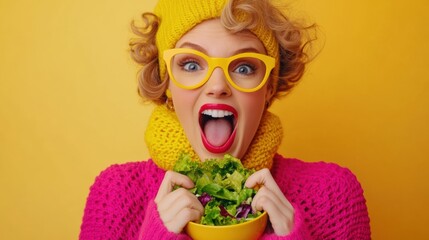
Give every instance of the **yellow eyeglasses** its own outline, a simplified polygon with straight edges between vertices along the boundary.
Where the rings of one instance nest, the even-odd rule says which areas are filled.
[[[243,92],[253,92],[258,90],[263,87],[275,65],[275,58],[266,55],[252,52],[242,53],[226,58],[220,58],[210,57],[200,51],[184,48],[176,48],[163,51],[163,57],[167,66],[167,70],[172,81],[178,86],[184,89],[195,89],[200,87],[207,82],[215,68],[220,67],[223,71],[228,82],[236,89]]]

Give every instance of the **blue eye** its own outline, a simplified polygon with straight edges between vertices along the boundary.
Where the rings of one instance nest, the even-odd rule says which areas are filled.
[[[202,69],[198,63],[193,61],[189,61],[191,62],[186,62],[182,64],[181,64],[183,69],[186,71],[191,72],[197,71]]]
[[[238,66],[234,71],[234,72],[239,74],[248,75],[254,73],[254,67],[251,67],[253,66],[246,64],[245,64]]]

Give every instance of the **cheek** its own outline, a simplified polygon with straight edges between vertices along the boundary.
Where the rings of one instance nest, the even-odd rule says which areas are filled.
[[[255,114],[259,115],[263,112],[265,108],[266,96],[266,91],[259,91],[248,95],[244,95],[241,99],[242,105],[243,103],[243,108],[245,109],[246,115],[250,116]]]
[[[175,87],[171,86],[170,89],[172,96],[173,100],[174,110],[180,122],[183,127],[188,128],[188,125],[192,125],[193,123],[194,116],[193,115],[194,104],[196,103],[197,95],[197,94],[191,91],[182,89],[174,86]]]
[[[193,95],[192,91],[182,89],[174,85],[175,84],[171,85],[173,83],[170,83],[170,87],[169,88],[171,92],[173,100],[175,110],[181,110],[189,108],[190,110],[190,106],[189,104],[195,101],[195,97]]]
[[[242,98],[241,104],[242,108],[242,112],[241,113],[244,121],[243,126],[246,130],[244,134],[253,134],[256,130],[258,127],[262,116],[265,110],[265,94],[264,92],[260,93],[258,92],[253,94],[252,94]]]

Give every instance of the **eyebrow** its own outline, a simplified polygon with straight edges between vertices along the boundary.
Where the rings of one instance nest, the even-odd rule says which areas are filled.
[[[208,55],[207,51],[201,46],[197,44],[189,42],[184,42],[177,47],[182,48],[190,48],[196,50],[197,50],[207,55]],[[250,47],[245,47],[247,48],[242,48],[235,51],[234,51],[232,55],[235,55],[240,53],[251,52],[265,54],[267,53],[264,51],[262,52],[257,49],[258,48]]]
[[[177,47],[182,48],[190,48],[196,50],[197,50],[204,53],[205,54],[207,54],[206,50],[201,46],[200,45],[189,42],[185,42],[181,44]]]

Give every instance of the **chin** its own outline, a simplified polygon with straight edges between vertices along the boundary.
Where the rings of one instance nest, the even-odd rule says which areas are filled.
[[[215,154],[210,152],[206,150],[205,150],[200,153],[197,152],[197,154],[202,162],[203,162],[209,159],[218,159],[223,158],[223,156],[228,152],[223,153],[219,153]]]
[[[218,159],[223,158],[225,154],[229,154],[235,157],[240,159],[243,157],[245,153],[246,152],[241,149],[238,149],[234,147],[234,144],[231,148],[224,152],[214,153],[211,152],[204,147],[204,144],[200,143],[200,151],[196,151],[197,154],[201,160],[202,161],[204,161],[208,159]]]

